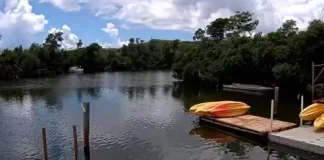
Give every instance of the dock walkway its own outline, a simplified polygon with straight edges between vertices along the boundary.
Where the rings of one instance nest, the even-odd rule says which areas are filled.
[[[303,126],[296,128],[276,133],[273,133],[269,134],[269,141],[272,142],[290,147],[322,155],[324,155],[324,134],[323,132],[319,133],[315,132],[313,128],[313,126]]]
[[[224,89],[240,90],[252,91],[256,91],[265,92],[271,91],[275,90],[271,87],[269,87],[258,85],[246,84],[232,83],[234,84],[227,85],[223,85]]]
[[[260,136],[267,136],[270,131],[275,132],[287,130],[295,127],[297,125],[294,123],[286,122],[277,120],[273,120],[271,129],[271,120],[267,118],[260,117],[252,115],[243,115],[243,116],[224,118],[220,118],[200,117],[201,121],[224,127],[231,129],[248,133]]]

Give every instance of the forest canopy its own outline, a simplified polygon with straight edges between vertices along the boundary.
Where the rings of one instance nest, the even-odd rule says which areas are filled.
[[[239,12],[227,18],[218,18],[213,21],[204,28],[197,29],[193,36],[193,41],[188,42],[177,40],[172,41],[152,39],[146,42],[138,38],[131,38],[129,45],[125,45],[120,48],[103,49],[97,42],[84,47],[81,39],[77,44],[78,48],[73,50],[65,50],[61,49],[62,36],[61,32],[49,34],[43,44],[32,44],[29,48],[25,49],[19,46],[11,50],[7,49],[3,50],[0,56],[0,79],[7,80],[31,77],[39,77],[67,73],[70,66],[81,66],[86,73],[106,71],[139,70],[164,69],[172,70],[175,78],[191,83],[201,82],[207,84],[242,83],[249,83],[267,85],[269,86],[274,85],[298,88],[305,88],[308,83],[310,83],[311,63],[323,63],[324,57],[324,23],[320,20],[314,20],[310,22],[307,28],[303,30],[299,30],[294,20],[287,20],[275,31],[266,34],[257,32],[256,31],[259,21],[253,18],[253,13],[247,12]]]

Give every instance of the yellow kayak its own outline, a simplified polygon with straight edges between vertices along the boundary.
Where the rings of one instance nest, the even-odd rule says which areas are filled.
[[[318,130],[324,128],[324,114],[323,114],[317,118],[316,117],[316,121],[315,119],[313,126],[314,125],[315,130]]]
[[[230,117],[242,115],[246,113],[250,108],[251,107],[242,102],[232,101],[218,101],[214,102],[210,102],[200,103],[193,106],[189,109],[190,113],[195,114],[200,116],[219,117]]]
[[[203,102],[205,103],[200,103],[193,106],[189,109],[189,112],[194,114],[198,108],[206,104],[211,103],[213,102]]]
[[[299,117],[303,120],[314,120],[320,116],[324,113],[324,104],[317,103],[313,103],[315,104],[312,104],[305,108],[299,115]]]
[[[236,102],[238,103],[224,104],[210,110],[209,109],[209,113],[215,117],[233,117],[243,115],[247,113],[250,108],[251,107],[245,104],[246,103],[242,103]]]

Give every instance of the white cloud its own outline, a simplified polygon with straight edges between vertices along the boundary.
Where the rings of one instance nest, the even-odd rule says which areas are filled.
[[[2,34],[2,39],[0,42],[0,48],[10,48],[15,47],[18,45],[26,46],[32,43],[34,39],[35,34],[43,31],[45,26],[49,22],[45,18],[45,16],[41,14],[38,15],[32,12],[32,6],[30,5],[28,0],[5,0],[4,3],[3,11],[0,10],[0,34]]]
[[[55,6],[65,11],[69,12],[76,11],[80,11],[82,8],[82,4],[88,2],[88,0],[38,0],[42,3],[48,2],[53,4]]]
[[[119,38],[118,37],[116,43],[113,44],[105,42],[105,43],[100,42],[97,38],[96,43],[97,43],[101,46],[103,47],[101,48],[113,48],[111,47],[115,48],[119,48],[123,46],[124,45],[128,45],[129,43],[129,41],[128,40],[124,41],[123,41]]]
[[[69,26],[65,25],[63,25],[61,29],[57,28],[52,28],[47,32],[52,33],[62,32],[63,34],[62,36],[63,40],[61,44],[61,48],[69,50],[69,49],[73,49],[77,48],[77,45],[76,44],[79,40],[78,36],[75,34],[71,32],[71,28]]]
[[[233,14],[237,11],[249,11],[255,13],[255,17],[261,21],[257,31],[269,32],[276,29],[281,26],[284,21],[288,19],[295,19],[300,28],[305,28],[310,20],[315,19],[323,19],[324,15],[324,0],[245,0],[243,3],[239,0],[149,0],[82,0],[45,0],[50,1],[57,6],[58,3],[67,5],[84,3],[84,4],[88,10],[89,8],[94,15],[122,20],[130,26],[133,24],[146,26],[150,28],[157,29],[186,30],[191,31],[205,26],[217,17],[227,17]]]
[[[128,30],[132,28],[133,27],[131,27],[127,24],[121,24],[120,28],[122,28]]]
[[[128,40],[124,41],[123,41],[119,38],[118,37],[116,46],[118,47],[122,47],[124,45],[128,45],[129,43],[129,41]]]
[[[105,28],[102,28],[101,30],[109,34],[109,35],[114,37],[117,36],[119,31],[118,30],[113,23],[107,23]]]
[[[98,40],[96,40],[96,44],[97,43],[103,48],[110,48],[113,46],[109,43],[102,43]]]
[[[102,46],[102,48],[111,48],[112,45],[109,43],[102,43],[104,44],[100,43],[98,44]]]

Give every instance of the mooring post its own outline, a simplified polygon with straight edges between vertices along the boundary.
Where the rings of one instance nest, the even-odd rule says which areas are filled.
[[[301,104],[300,108],[301,106],[301,112],[304,108],[304,98],[302,94],[301,96]],[[302,126],[303,125],[303,121],[300,117],[300,126]]]
[[[48,160],[47,144],[46,133],[46,129],[44,128],[42,128],[42,134],[43,142],[43,146],[44,160]]]
[[[84,153],[87,160],[89,156],[90,158],[90,153],[89,149],[90,151],[89,140],[89,130],[90,126],[89,122],[90,110],[89,105],[91,105],[87,102],[88,103],[82,103],[81,105],[83,112],[83,124],[84,140]]]
[[[77,134],[76,125],[73,126],[73,130],[74,144],[74,148],[75,156],[75,160],[78,160],[78,149]]]
[[[313,102],[314,100],[314,91],[315,91],[314,87],[316,87],[314,85],[315,81],[314,83],[315,79],[314,81],[315,77],[315,67],[314,69],[315,66],[313,61],[312,64],[312,85],[311,90],[312,88],[311,99],[311,103],[315,103]]]
[[[275,87],[274,103],[274,113],[275,117],[277,113],[277,109],[279,105],[279,87]]]
[[[272,98],[271,103],[271,116],[270,114],[271,119],[270,122],[271,120],[270,125],[270,134],[272,131],[273,118],[274,110],[274,101]]]
[[[268,151],[267,149],[268,155],[267,156],[267,160],[270,160],[271,151],[271,147],[269,145],[268,147]]]

